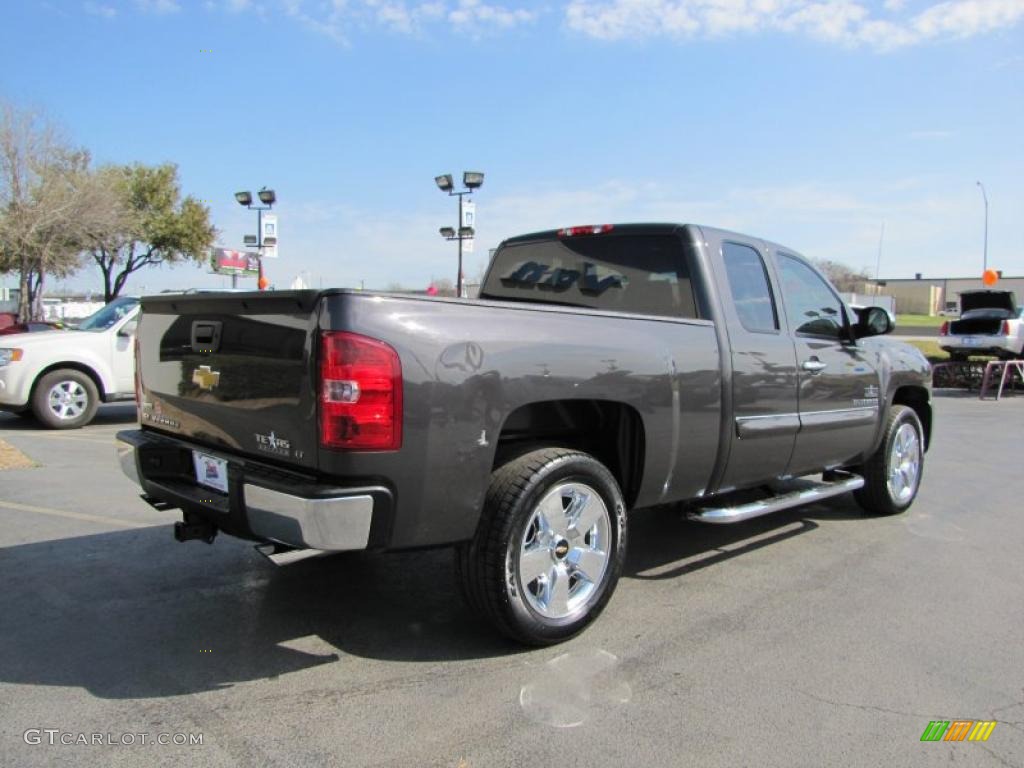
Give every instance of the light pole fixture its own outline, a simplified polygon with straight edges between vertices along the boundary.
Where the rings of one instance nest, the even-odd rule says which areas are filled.
[[[983,275],[987,268],[987,250],[988,228],[988,203],[986,191],[984,185],[979,181],[975,182],[982,192],[984,203],[984,234],[983,257]]]
[[[235,197],[238,203],[248,209],[258,211],[258,224],[257,235],[254,243],[257,247],[258,257],[258,280],[257,285],[259,290],[265,290],[268,283],[263,273],[262,259],[263,249],[262,211],[271,210],[276,200],[276,194],[274,190],[263,187],[258,191],[257,196],[262,205],[253,205],[253,198],[250,191],[240,191],[235,193]],[[237,275],[232,275],[232,287],[237,287]],[[251,236],[245,236],[245,245],[251,244]]]
[[[439,228],[440,234],[447,240],[454,240],[458,242],[458,268],[456,284],[456,296],[461,298],[463,291],[463,241],[471,239],[475,236],[475,228],[463,224],[463,197],[471,194],[482,186],[484,179],[484,173],[475,171],[467,171],[463,173],[463,188],[461,192],[455,190],[453,177],[450,173],[434,177],[438,188],[449,195],[458,197],[458,228],[446,227]]]

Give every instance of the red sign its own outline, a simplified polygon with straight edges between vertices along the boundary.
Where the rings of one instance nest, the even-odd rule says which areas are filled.
[[[259,271],[259,261],[258,254],[251,252],[246,252],[220,248],[213,248],[211,252],[211,265],[214,272],[220,274],[257,275]]]

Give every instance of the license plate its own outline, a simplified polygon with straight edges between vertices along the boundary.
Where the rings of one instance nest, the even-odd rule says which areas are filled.
[[[227,461],[198,451],[193,451],[193,458],[197,482],[202,485],[209,487],[224,493],[228,493],[228,478]]]
[[[982,339],[971,337],[966,337],[962,339],[963,345],[973,347],[982,345]]]

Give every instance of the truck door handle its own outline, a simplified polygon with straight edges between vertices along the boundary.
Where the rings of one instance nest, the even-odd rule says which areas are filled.
[[[815,374],[819,373],[827,367],[827,363],[821,361],[816,358],[812,358],[803,362],[802,367],[805,371]]]

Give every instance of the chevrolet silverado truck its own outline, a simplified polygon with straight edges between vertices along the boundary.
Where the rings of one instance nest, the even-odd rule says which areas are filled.
[[[345,550],[396,550],[454,545],[458,581],[469,606],[510,638],[539,646],[564,640],[585,628],[606,606],[624,565],[630,509],[678,503],[692,519],[714,524],[730,523],[851,492],[869,513],[892,514],[908,509],[918,491],[932,424],[929,362],[915,348],[878,337],[892,329],[886,311],[870,306],[855,315],[820,274],[794,250],[743,235],[693,225],[631,224],[575,227],[506,239],[496,251],[477,300],[339,290],[144,297],[138,333],[139,428],[118,433],[120,465],[156,509],[182,509],[175,538],[212,541],[218,531],[251,541],[276,563]]]
[[[994,355],[1003,359],[1024,359],[1024,307],[1017,307],[1012,291],[984,289],[963,292],[960,296],[960,319],[943,322],[940,328],[940,347],[949,353],[952,360],[964,360],[973,355]]]
[[[35,417],[44,426],[54,429],[70,429],[85,426],[93,419],[100,403],[135,399],[134,336],[140,299],[126,296],[115,299],[71,330],[51,330],[0,336],[0,410]]]

